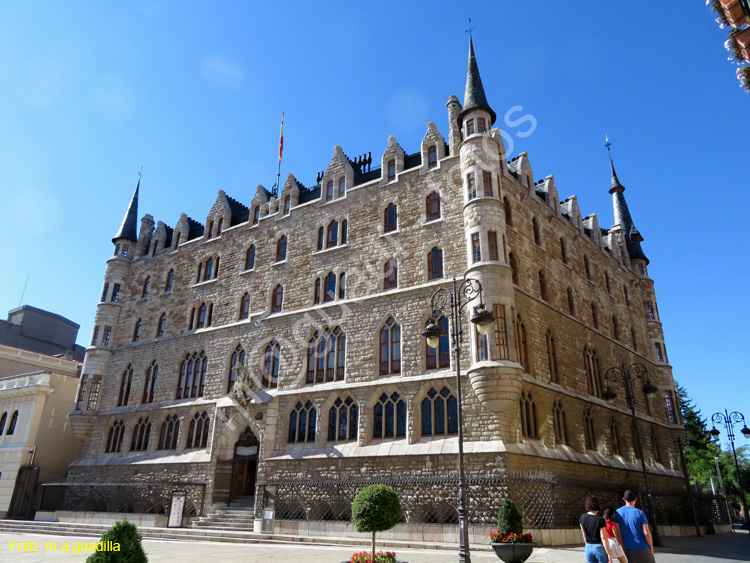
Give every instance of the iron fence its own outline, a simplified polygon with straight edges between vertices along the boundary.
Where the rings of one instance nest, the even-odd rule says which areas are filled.
[[[402,522],[412,524],[457,524],[457,478],[425,478],[415,477],[398,479],[270,479],[258,483],[260,492],[267,486],[275,488],[275,517],[279,520],[351,521],[351,503],[358,492],[365,486],[371,484],[382,484],[392,487],[399,496],[402,507]],[[525,528],[541,528],[576,527],[587,496],[593,494],[599,497],[602,506],[621,507],[624,487],[605,483],[594,484],[571,480],[561,480],[545,472],[466,479],[466,488],[468,523],[475,526],[496,526],[498,508],[506,498],[512,499],[522,511]],[[691,525],[693,520],[685,491],[676,491],[651,495],[657,523],[663,525]],[[728,516],[720,498],[709,495],[694,495],[696,510],[703,521],[728,522]],[[256,516],[260,518],[266,500],[261,496],[256,504]]]
[[[168,514],[173,492],[186,491],[184,516],[204,515],[205,484],[188,482],[107,483],[45,483],[41,487],[40,511],[55,511],[59,510],[124,513]]]

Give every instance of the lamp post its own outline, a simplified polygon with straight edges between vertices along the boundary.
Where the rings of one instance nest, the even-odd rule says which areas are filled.
[[[709,432],[716,440],[721,432],[715,427],[716,423],[723,423],[726,429],[728,438],[731,446],[737,471],[737,475],[743,509],[745,527],[750,529],[750,519],[748,513],[748,508],[743,485],[742,476],[738,462],[734,443],[735,441],[734,425],[742,423],[742,427],[740,431],[744,437],[750,439],[750,428],[747,427],[744,416],[736,411],[729,414],[725,408],[724,413],[717,412],[712,415],[711,419],[714,424],[714,427]]]
[[[468,278],[458,284],[455,277],[452,282],[452,289],[440,288],[433,295],[430,301],[432,316],[422,334],[431,348],[436,348],[443,333],[437,324],[435,316],[445,315],[449,317],[449,327],[456,373],[458,444],[458,507],[459,529],[459,563],[471,563],[465,507],[464,478],[462,397],[461,387],[460,354],[463,331],[462,324],[462,308],[479,296],[479,304],[470,320],[477,326],[477,330],[482,336],[487,334],[494,319],[492,314],[484,308],[482,301],[482,286],[478,280]]]
[[[641,380],[643,384],[643,391],[648,400],[655,399],[658,388],[650,381],[646,366],[640,363],[634,363],[627,367],[624,361],[620,367],[612,367],[607,370],[604,377],[607,382],[613,382],[621,381],[624,388],[627,406],[631,411],[632,421],[635,437],[635,450],[641,461],[641,466],[646,492],[646,506],[652,527],[653,544],[658,547],[662,546],[651,501],[651,494],[636,416],[636,408],[635,396],[633,392],[633,386],[636,380]],[[608,386],[603,395],[608,404],[613,405],[618,395]]]

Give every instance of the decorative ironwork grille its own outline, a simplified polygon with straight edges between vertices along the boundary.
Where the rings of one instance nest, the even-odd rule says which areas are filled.
[[[145,513],[166,515],[169,511],[173,491],[187,491],[184,512],[185,516],[196,516],[204,514],[205,484],[184,482],[110,483],[70,483],[46,483],[41,486],[41,494],[40,511],[54,511],[58,510],[125,513]]]

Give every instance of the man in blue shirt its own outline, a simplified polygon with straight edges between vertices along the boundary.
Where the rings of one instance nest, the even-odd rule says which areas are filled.
[[[653,552],[653,542],[648,522],[645,513],[639,509],[635,508],[636,496],[631,490],[627,490],[624,494],[625,505],[616,511],[615,522],[620,525],[626,555],[629,563],[655,563]]]

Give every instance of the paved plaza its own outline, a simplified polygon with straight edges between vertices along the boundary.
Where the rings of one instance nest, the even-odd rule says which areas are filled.
[[[349,560],[352,553],[362,548],[309,545],[269,544],[241,544],[206,542],[190,542],[145,540],[144,544],[150,563],[165,563],[177,560],[181,563],[213,562],[218,563],[237,561],[256,563],[290,561],[304,557],[305,563],[341,563]],[[665,538],[665,547],[657,550],[656,560],[660,563],[712,563],[742,561],[750,561],[750,539],[745,531],[718,536],[698,538]],[[59,547],[66,542],[71,550],[74,543],[83,544],[98,541],[99,538],[25,534],[0,533],[0,561],[26,563],[46,562],[55,563],[83,563],[89,553],[55,552],[45,551],[46,544],[55,544]],[[398,549],[397,554],[399,561],[411,563],[456,563],[457,551],[429,549]],[[534,552],[528,563],[552,562],[557,563],[584,562],[583,547],[556,548],[545,548],[539,547]],[[10,552],[10,542],[33,542],[38,545],[39,552]],[[471,559],[476,563],[487,563],[500,561],[493,553],[485,551],[474,551]]]

